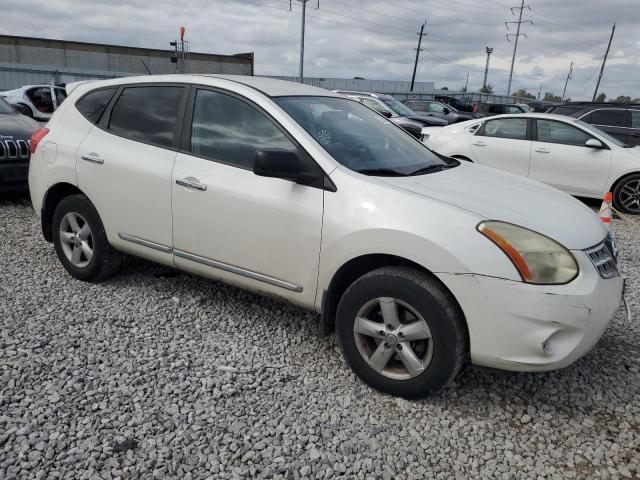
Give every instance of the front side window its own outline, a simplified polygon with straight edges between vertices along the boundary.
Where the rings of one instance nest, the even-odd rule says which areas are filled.
[[[442,113],[444,112],[444,107],[442,104],[435,102],[431,102],[428,106],[428,110],[429,112]]]
[[[640,110],[631,110],[631,124],[632,128],[636,128],[639,129],[640,127]]]
[[[489,107],[489,111],[490,113],[499,114],[503,113],[503,106],[493,105]]]
[[[488,137],[492,137],[512,139],[525,140],[527,137],[527,118],[500,118],[502,119],[491,120],[486,122],[482,135]]]
[[[403,104],[399,101],[395,99],[390,100],[382,100],[386,105],[397,114],[401,116],[405,116],[416,115],[410,108]]]
[[[362,98],[361,100],[363,104],[379,113],[383,114],[385,113],[389,113],[389,110],[387,109],[378,102],[377,101],[365,98]]]
[[[167,86],[136,86],[125,88],[115,103],[112,109],[108,127],[112,132],[131,139],[164,147],[172,146],[177,123],[177,116],[184,89],[183,87]]]
[[[329,97],[300,97],[280,97],[273,100],[282,108],[314,138],[337,162],[352,170],[369,175],[390,176],[401,176],[425,173],[459,164],[441,159],[421,143],[386,119],[357,102],[349,99]]]
[[[13,114],[17,113],[15,109],[7,102],[1,97],[0,98],[0,114]]]
[[[26,95],[38,111],[42,113],[53,113],[54,109],[51,94],[51,89],[48,87],[39,87],[29,90]]]
[[[564,144],[569,145],[584,146],[586,141],[592,138],[589,134],[575,127],[562,122],[537,119],[537,138],[540,142]]]
[[[591,117],[589,123],[596,125],[624,127],[628,127],[627,112],[626,110],[614,109],[602,109],[600,110],[596,110],[591,113]]]
[[[190,151],[197,155],[216,161],[247,169],[252,169],[257,151],[263,149],[283,149],[297,152],[297,147],[263,114],[251,105],[233,96],[209,90],[198,90],[195,100],[191,133],[191,142]]]
[[[94,124],[98,122],[105,108],[118,88],[114,87],[115,88],[104,89],[91,92],[87,94],[77,101],[75,105],[79,112],[92,123]]]

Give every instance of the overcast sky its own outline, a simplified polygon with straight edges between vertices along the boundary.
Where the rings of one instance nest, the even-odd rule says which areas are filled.
[[[517,0],[318,0],[308,0],[305,63],[305,76],[352,78],[358,76],[373,79],[411,79],[418,30],[426,17],[427,25],[416,81],[435,81],[437,87],[461,88],[469,72],[469,90],[476,91],[481,86],[485,61],[485,46],[494,47],[488,79],[498,93],[506,93],[513,44],[506,41],[505,33],[515,33],[515,24],[505,28],[504,22],[517,20],[508,7],[520,5]],[[176,37],[179,25],[185,25],[192,51],[228,54],[255,51],[256,74],[297,75],[300,33],[300,1],[294,0],[291,12],[288,0],[198,0],[177,2],[173,0],[3,0],[0,33],[168,49],[168,41]],[[524,87],[536,95],[539,88],[561,94],[570,63],[575,61],[575,69],[566,94],[574,99],[589,99],[593,93],[599,68],[613,23],[618,24],[600,88],[611,98],[621,94],[640,98],[640,0],[530,0],[523,16],[534,23],[523,23],[517,56],[512,91]]]

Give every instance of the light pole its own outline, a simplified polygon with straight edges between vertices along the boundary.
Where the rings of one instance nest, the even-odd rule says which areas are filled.
[[[487,58],[486,59],[486,63],[483,82],[483,86],[482,90],[484,91],[486,88],[488,72],[490,57],[493,51],[493,48],[487,46],[486,49]]]

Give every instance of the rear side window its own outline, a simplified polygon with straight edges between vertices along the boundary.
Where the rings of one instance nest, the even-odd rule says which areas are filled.
[[[631,124],[632,128],[640,129],[640,110],[631,110]]]
[[[118,88],[111,88],[109,89],[104,89],[91,92],[87,94],[77,101],[75,105],[79,112],[92,123],[96,124],[99,120],[105,108]]]
[[[191,152],[209,159],[245,169],[252,169],[257,151],[263,149],[284,149],[297,152],[297,147],[262,113],[247,103],[232,96],[208,90],[198,90],[195,100],[191,133]]]
[[[486,123],[484,129],[483,135],[487,137],[493,137],[525,140],[527,136],[527,118],[504,118],[488,121]]]
[[[178,112],[184,89],[180,87],[168,86],[125,87],[112,109],[108,129],[117,134],[131,139],[164,147],[169,147],[173,145],[174,133],[176,129]]]
[[[596,110],[591,113],[590,123],[594,125],[628,127],[627,112],[626,110],[610,109],[602,109],[600,110]]]

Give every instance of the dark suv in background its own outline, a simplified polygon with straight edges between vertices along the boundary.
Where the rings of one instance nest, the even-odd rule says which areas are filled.
[[[441,102],[435,101],[411,100],[407,100],[406,103],[408,107],[423,115],[430,117],[432,116],[446,120],[450,124],[470,120],[482,117],[483,115],[475,113],[458,111],[455,107]]]
[[[446,126],[449,122],[438,118],[421,115],[413,111],[391,95],[373,93],[338,90],[333,90],[336,92],[357,100],[361,103],[389,119],[390,121],[404,129],[418,139],[421,138],[421,131],[423,127]]]
[[[628,145],[633,146],[640,145],[640,105],[636,104],[610,103],[576,102],[566,104],[552,107],[546,112],[557,114],[572,116],[592,125],[617,138]]]
[[[505,104],[486,103],[482,104],[479,104],[477,112],[485,116],[489,116],[505,114],[516,114],[529,113],[530,110],[528,106],[524,104]]]

